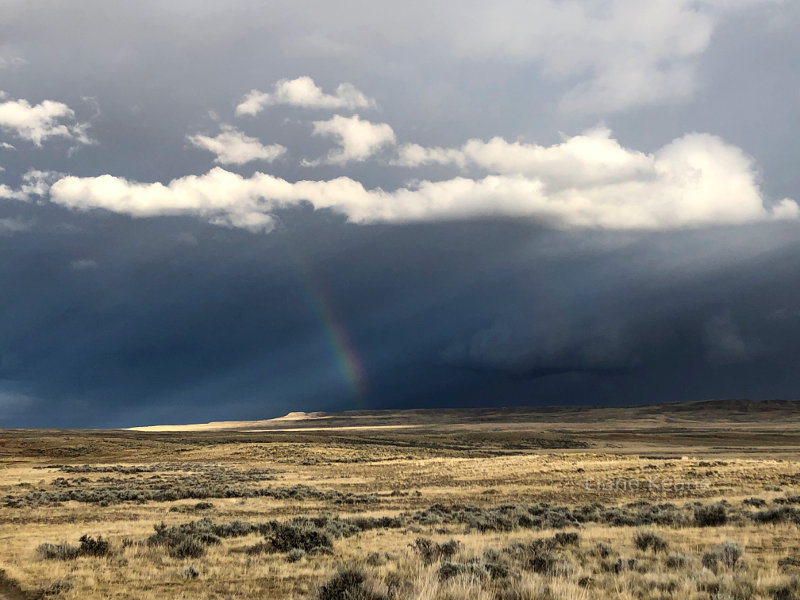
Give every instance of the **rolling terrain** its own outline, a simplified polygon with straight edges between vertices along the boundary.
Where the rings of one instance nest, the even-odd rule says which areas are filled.
[[[579,423],[600,426],[608,422],[633,422],[644,425],[658,425],[681,424],[688,426],[712,423],[733,425],[758,423],[764,426],[780,427],[786,419],[793,421],[800,420],[800,401],[777,400],[757,401],[746,399],[735,399],[649,405],[630,407],[602,407],[588,406],[566,407],[512,407],[457,409],[358,410],[337,413],[319,412],[292,412],[278,418],[248,421],[224,421],[199,424],[142,426],[130,428],[134,431],[156,432],[167,431],[248,431],[320,428],[411,426],[446,425],[535,424]]]
[[[453,599],[520,600],[592,598],[792,600],[800,595],[800,408],[797,402],[736,400],[625,408],[532,408],[294,413],[278,419],[119,430],[2,430],[0,438],[0,598],[128,599],[187,598],[285,598],[329,600]]]

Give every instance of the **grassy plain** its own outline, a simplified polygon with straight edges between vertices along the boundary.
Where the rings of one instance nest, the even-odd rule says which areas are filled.
[[[123,431],[0,430],[0,598],[127,599],[193,598],[317,598],[321,600],[458,599],[514,600],[603,598],[800,600],[800,404],[737,401],[627,409],[596,409],[374,412],[298,415],[279,420]]]

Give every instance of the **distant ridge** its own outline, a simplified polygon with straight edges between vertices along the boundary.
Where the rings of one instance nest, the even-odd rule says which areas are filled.
[[[695,410],[699,408],[707,410],[722,410],[736,412],[769,411],[792,409],[800,409],[800,401],[794,400],[782,400],[778,399],[758,401],[744,398],[746,399],[734,399],[712,400],[692,402],[674,403],[669,403],[661,405],[665,409],[671,409],[677,411]]]
[[[769,423],[778,419],[800,420],[800,401],[779,399],[758,401],[745,398],[669,403],[650,405],[619,407],[581,406],[551,406],[537,407],[527,406],[451,409],[356,410],[340,412],[312,412],[294,411],[277,418],[247,421],[219,421],[200,424],[144,426],[129,428],[134,431],[155,432],[178,431],[270,431],[333,428],[391,428],[484,423],[586,423],[601,422],[608,419],[640,421],[650,421],[654,425],[690,421],[702,421],[706,417],[733,423]]]
[[[326,413],[320,412],[308,412],[296,411],[294,412],[290,412],[282,417],[278,417],[270,420],[272,421],[285,420],[283,421],[300,420],[314,419],[321,418],[325,418]]]

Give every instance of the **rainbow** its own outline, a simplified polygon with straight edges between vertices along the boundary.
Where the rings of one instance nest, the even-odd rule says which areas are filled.
[[[359,359],[354,346],[348,334],[344,323],[335,310],[330,294],[324,284],[313,272],[309,265],[298,252],[293,252],[300,268],[309,300],[325,330],[326,337],[333,351],[339,369],[344,379],[356,398],[363,399],[367,393],[367,383],[366,374],[362,363]]]

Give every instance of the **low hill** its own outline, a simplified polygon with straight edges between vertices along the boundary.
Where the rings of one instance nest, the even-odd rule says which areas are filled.
[[[144,426],[131,428],[136,431],[153,432],[178,431],[271,431],[288,430],[401,428],[411,427],[473,425],[477,424],[494,425],[550,425],[555,427],[561,424],[599,424],[613,421],[619,424],[630,422],[640,426],[688,426],[692,424],[727,423],[731,426],[754,424],[785,427],[790,422],[800,421],[800,401],[777,400],[757,401],[746,399],[731,399],[626,407],[571,406],[567,407],[508,407],[452,409],[363,410],[339,412],[291,412],[282,417],[264,420],[211,422],[202,424]]]

